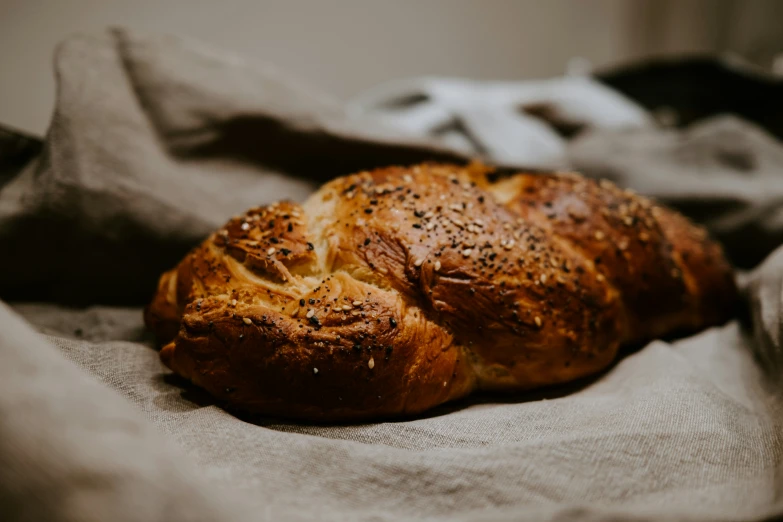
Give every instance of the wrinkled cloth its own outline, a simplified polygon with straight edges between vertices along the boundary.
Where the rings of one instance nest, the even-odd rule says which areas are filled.
[[[624,356],[600,376],[565,387],[516,396],[483,395],[442,407],[418,418],[353,425],[310,425],[269,418],[238,418],[221,409],[207,394],[171,374],[162,364],[140,313],[160,274],[227,218],[251,206],[283,198],[303,199],[319,183],[341,173],[393,163],[469,160],[475,154],[453,142],[393,123],[370,103],[376,92],[345,106],[264,65],[253,65],[184,40],[118,31],[69,39],[57,51],[58,99],[51,127],[44,140],[0,131],[0,297],[13,307],[0,306],[0,508],[3,520],[194,520],[463,520],[737,520],[758,521],[783,516],[782,376],[783,258],[774,211],[780,144],[762,129],[737,119],[704,120],[689,128],[662,130],[631,101],[598,86],[598,90],[636,114],[624,130],[588,116],[603,114],[586,107],[573,118],[539,117],[558,137],[565,163],[678,204],[684,195],[703,204],[678,206],[722,235],[733,260],[746,248],[765,263],[749,266],[741,278],[746,314],[727,324],[675,342],[657,341]],[[495,154],[501,147],[488,146],[477,155],[487,161],[524,169],[537,161]],[[558,115],[575,115],[553,95],[533,88]],[[576,135],[563,132],[565,121],[580,121]],[[662,175],[651,162],[669,166]]]
[[[119,392],[189,456],[201,476],[212,484],[206,498],[225,490],[243,494],[260,520],[603,520],[614,516],[624,520],[738,520],[761,516],[778,507],[783,469],[780,455],[783,403],[747,350],[749,334],[733,323],[672,344],[656,342],[627,357],[592,383],[563,390],[509,398],[483,397],[443,407],[419,419],[347,426],[311,426],[272,419],[237,419],[219,408],[204,392],[181,381],[164,368],[148,340],[143,340],[141,316],[122,309],[96,307],[77,312],[60,310],[54,305],[19,305],[16,311],[50,336],[45,338],[73,362]],[[118,338],[132,332],[133,341],[105,341],[113,326]],[[173,493],[182,486],[170,480],[160,488]],[[103,397],[95,396],[83,402],[86,412]],[[55,351],[41,339],[32,349]],[[17,383],[21,387],[41,385],[34,380]],[[63,422],[80,422],[79,411]],[[164,501],[154,496],[144,502]],[[85,447],[95,443],[85,437]]]
[[[181,520],[186,521],[245,520],[240,501],[226,502],[234,493],[221,496],[203,494],[213,487],[171,438],[167,438],[128,400],[129,382],[114,391],[99,381],[100,373],[90,375],[71,362],[73,355],[49,343],[0,302],[0,379],[2,390],[0,401],[0,510],[3,520],[26,521],[100,521]],[[110,354],[94,352],[87,359],[95,370],[100,365],[99,359]],[[134,370],[117,359],[111,362],[115,371],[126,372]]]

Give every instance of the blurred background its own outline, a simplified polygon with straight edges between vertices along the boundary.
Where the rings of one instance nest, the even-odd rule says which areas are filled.
[[[777,53],[783,50],[783,2],[775,0],[407,0],[381,2],[372,0],[234,0],[217,2],[201,0],[134,1],[130,0],[0,0],[0,122],[29,132],[44,133],[54,104],[54,81],[51,65],[55,45],[71,33],[119,25],[192,37],[251,59],[273,62],[287,72],[339,98],[348,98],[370,87],[395,78],[423,75],[459,76],[480,79],[514,80],[556,76],[575,66],[606,67],[644,57],[677,53],[708,52],[731,52],[765,68],[772,68]]]

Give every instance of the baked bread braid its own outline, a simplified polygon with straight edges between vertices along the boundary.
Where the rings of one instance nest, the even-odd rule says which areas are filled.
[[[352,420],[415,414],[478,390],[522,390],[562,383],[599,372],[610,364],[622,346],[720,324],[732,316],[736,294],[733,274],[718,245],[708,240],[704,231],[672,211],[605,181],[599,183],[574,174],[518,174],[492,183],[482,166],[423,165],[410,168],[391,167],[342,177],[326,184],[301,206],[287,201],[253,209],[231,220],[161,278],[156,296],[145,312],[145,321],[164,345],[160,357],[168,367],[225,402],[231,408],[256,413],[318,421]]]

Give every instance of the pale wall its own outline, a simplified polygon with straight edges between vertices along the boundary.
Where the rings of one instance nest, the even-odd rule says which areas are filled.
[[[726,44],[726,16],[736,18],[736,0],[410,0],[385,1],[371,0],[300,0],[214,1],[192,0],[126,1],[110,0],[0,0],[0,122],[38,133],[45,131],[51,111],[54,91],[50,57],[57,42],[71,33],[119,24],[149,30],[170,32],[193,37],[259,60],[267,60],[333,94],[344,98],[387,79],[424,74],[465,76],[489,79],[518,79],[561,74],[570,57],[581,56],[600,66],[659,51],[708,50]],[[765,6],[772,0],[755,0],[742,5],[754,4],[764,20]]]

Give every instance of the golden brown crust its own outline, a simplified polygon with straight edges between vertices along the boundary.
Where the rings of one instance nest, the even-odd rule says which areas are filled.
[[[730,316],[736,292],[731,271],[718,246],[684,218],[637,195],[571,174],[520,174],[494,184],[488,182],[481,169],[442,165],[424,165],[411,168],[392,167],[340,178],[324,186],[301,207],[288,201],[253,210],[232,220],[164,276],[144,319],[166,345],[160,355],[170,368],[237,408],[259,413],[316,420],[343,420],[417,413],[479,389],[518,390],[565,382],[601,371],[613,360],[620,346],[723,322]]]
[[[509,208],[525,218],[540,224],[583,256],[593,271],[606,279],[618,292],[627,316],[627,327],[623,337],[625,342],[643,341],[663,335],[679,328],[690,329],[704,323],[700,307],[703,302],[698,296],[707,287],[714,287],[717,295],[732,297],[733,278],[719,248],[713,243],[705,241],[706,235],[683,217],[627,190],[621,190],[609,181],[596,182],[581,177],[520,174],[489,189],[507,201]],[[703,274],[702,269],[710,264],[721,273]],[[687,259],[690,253],[693,267],[679,257],[681,252]],[[705,284],[699,284],[697,279],[705,276]],[[694,283],[687,289],[686,278]]]

